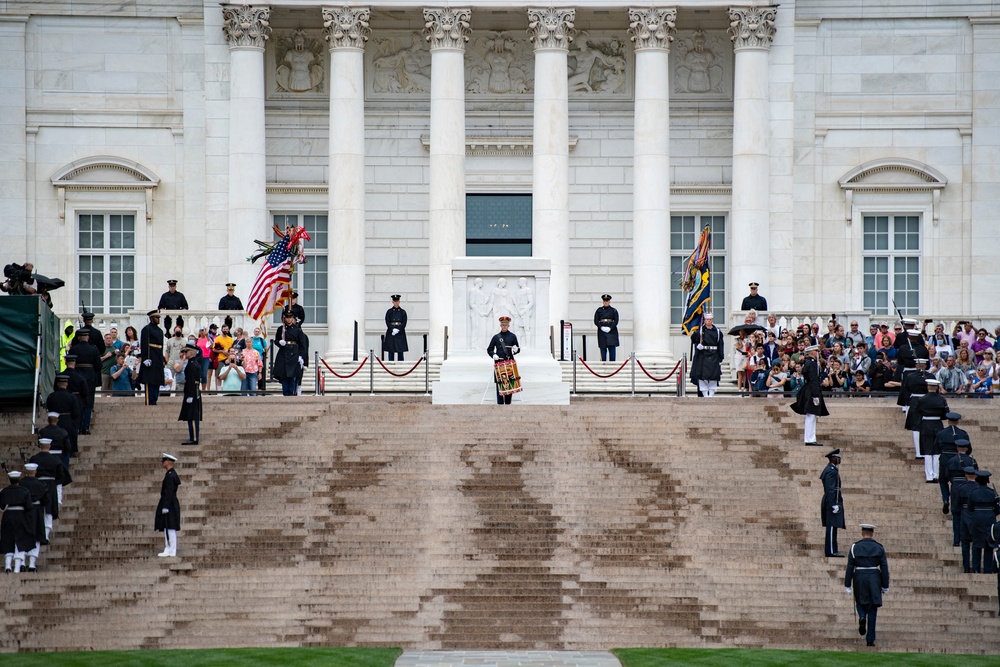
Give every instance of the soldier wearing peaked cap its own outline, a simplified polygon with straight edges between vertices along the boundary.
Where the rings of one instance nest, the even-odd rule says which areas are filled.
[[[904,428],[913,432],[913,440],[916,458],[921,458],[919,429],[920,417],[915,411],[916,401],[927,393],[927,380],[936,380],[935,376],[926,369],[928,362],[927,358],[917,358],[915,369],[906,373],[900,384],[900,393],[896,404],[902,406],[905,415],[904,422]],[[914,414],[910,414],[911,410]]]
[[[70,353],[76,356],[76,369],[86,382],[86,389],[82,397],[83,403],[82,418],[79,433],[83,435],[89,435],[92,415],[97,388],[101,386],[100,374],[102,361],[99,350],[89,339],[89,331],[81,329],[77,331],[76,337],[70,347]]]
[[[871,524],[861,524],[862,539],[854,543],[849,551],[844,583],[847,594],[853,594],[859,619],[858,633],[865,636],[867,646],[874,646],[876,638],[876,625],[878,610],[883,604],[883,595],[888,592],[890,580],[885,548],[873,538],[875,526]]]
[[[158,309],[147,312],[150,322],[140,331],[140,355],[139,380],[145,387],[145,404],[151,406],[156,405],[158,400],[160,387],[164,382],[164,334],[159,325],[161,314]]]
[[[816,446],[816,428],[817,418],[829,415],[823,398],[819,375],[818,357],[820,349],[819,345],[812,345],[804,349],[807,356],[803,363],[802,372],[803,383],[796,395],[796,402],[790,407],[794,412],[804,416],[804,444],[808,446]]]
[[[386,312],[385,317],[386,331],[383,342],[383,349],[388,355],[388,360],[393,361],[398,353],[398,360],[403,361],[405,352],[409,350],[405,330],[407,322],[407,312],[400,307],[400,295],[394,293],[391,297],[392,306]]]
[[[616,361],[616,348],[620,345],[618,332],[619,316],[618,310],[611,306],[612,296],[604,293],[601,297],[603,305],[595,310],[594,323],[598,328],[597,333],[597,339],[602,361]]]
[[[31,515],[35,544],[33,548],[27,552],[27,572],[35,572],[37,568],[37,559],[40,554],[41,542],[45,535],[44,509],[48,504],[49,487],[47,483],[37,478],[38,463],[26,463],[24,467],[24,475],[21,481],[21,486],[29,491],[32,500]]]
[[[50,410],[49,425],[53,424],[51,414],[58,414],[55,424],[67,433],[71,449],[66,449],[65,440],[61,441],[48,434],[38,434],[42,437],[47,437],[60,444],[57,448],[62,450],[68,457],[78,451],[77,424],[81,416],[81,409],[78,399],[67,388],[71,379],[67,374],[58,374],[55,381],[55,389],[45,398],[45,406]]]
[[[244,309],[243,305],[239,297],[235,295],[235,283],[230,282],[226,284],[227,294],[220,298],[218,306],[218,310],[235,311],[243,311]]]
[[[178,420],[187,422],[189,437],[187,441],[182,442],[183,445],[199,445],[200,433],[200,422],[202,418],[202,401],[200,387],[200,362],[201,352],[197,345],[189,343],[182,348],[181,359],[187,361],[183,371],[185,377],[183,395],[183,400]]]
[[[178,282],[175,278],[167,280],[168,287],[168,291],[162,294],[157,306],[157,310],[188,310],[189,307],[185,297],[182,293],[178,292],[176,287]],[[168,336],[171,331],[172,322],[170,316],[166,316],[164,323],[164,329]],[[176,324],[183,328],[183,318],[179,314]]]
[[[160,557],[172,557],[177,555],[177,533],[180,529],[180,507],[177,495],[177,490],[181,483],[179,477],[174,469],[177,457],[167,453],[161,453],[161,466],[165,472],[161,485],[160,497],[154,519],[154,530],[163,531],[165,540],[165,550],[157,555]]]
[[[95,314],[91,312],[84,312],[80,315],[83,321],[83,325],[77,329],[77,333],[86,330],[89,335],[91,344],[97,347],[100,356],[104,355],[106,351],[106,345],[104,341],[104,336],[100,330],[93,326],[93,322],[95,318]]]
[[[961,469],[961,482],[953,476],[952,481],[952,508],[953,522],[958,524],[957,537],[954,546],[961,545],[961,551],[964,573],[971,573],[971,516],[968,508],[969,496],[977,486],[975,481],[978,467],[974,460],[970,464]],[[952,470],[955,470],[956,457],[952,463]],[[962,447],[961,441],[958,447],[961,453]]]
[[[819,477],[823,485],[823,496],[821,502],[821,514],[822,524],[825,530],[824,556],[829,557],[844,557],[838,550],[837,537],[837,530],[845,528],[845,523],[841,480],[838,467],[841,461],[841,452],[839,448],[826,453],[828,463]]]
[[[916,431],[918,438],[918,454],[924,458],[925,478],[926,483],[933,483],[939,481],[939,462],[940,450],[936,448],[936,435],[943,427],[942,419],[950,412],[947,401],[939,392],[940,382],[933,378],[926,379],[927,392],[924,396],[917,399],[911,412],[916,416]],[[906,421],[911,421],[909,412]]]
[[[0,510],[2,514],[0,521],[0,553],[5,554],[5,572],[20,572],[27,552],[34,548],[35,537],[31,512],[32,504],[30,491],[20,486],[20,479],[23,474],[19,471],[11,471],[7,473],[9,485],[0,491]]]
[[[1000,548],[998,548],[993,551],[992,557],[994,570],[997,574],[997,582],[998,600],[1000,600]],[[990,536],[991,542],[995,545],[1000,544],[1000,522],[995,522],[990,529]],[[997,614],[1000,618],[1000,609]]]
[[[281,382],[283,396],[293,396],[297,394],[299,374],[305,365],[308,352],[308,340],[297,323],[294,312],[290,309],[286,308],[282,313],[283,324],[276,329],[274,340],[277,351],[272,372],[272,377]]]
[[[752,310],[761,311],[767,311],[768,307],[766,299],[758,293],[759,283],[755,281],[749,282],[750,294],[742,299],[741,310],[746,311]]]
[[[950,487],[950,473],[951,461],[958,451],[955,442],[959,439],[969,440],[968,432],[958,427],[958,423],[961,419],[961,415],[956,412],[947,412],[945,418],[949,423],[935,435],[935,449],[940,452],[939,457],[939,481],[942,499],[942,513],[947,514],[949,510],[949,504],[951,492]]]
[[[993,562],[991,550],[990,535],[991,529],[1000,511],[1000,500],[995,490],[989,486],[990,471],[977,470],[975,481],[976,487],[968,494],[968,510],[970,517],[971,557],[971,567],[973,572],[989,574],[993,573]]]
[[[487,353],[495,362],[503,360],[511,360],[520,351],[517,336],[509,330],[511,318],[505,315],[498,318],[500,331],[493,336],[487,348]],[[512,394],[501,395],[499,381],[495,379],[497,404],[508,405],[512,403]]]

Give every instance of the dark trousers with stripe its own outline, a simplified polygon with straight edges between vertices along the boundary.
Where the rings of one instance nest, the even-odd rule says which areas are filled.
[[[824,550],[825,548],[825,555],[828,556],[838,552],[837,537],[837,528],[830,525],[826,527]]]

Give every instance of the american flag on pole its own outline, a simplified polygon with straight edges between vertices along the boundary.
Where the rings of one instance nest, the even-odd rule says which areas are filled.
[[[252,319],[257,320],[272,313],[285,302],[286,294],[286,287],[290,284],[292,256],[289,249],[290,235],[286,234],[268,255],[252,287],[246,311]]]

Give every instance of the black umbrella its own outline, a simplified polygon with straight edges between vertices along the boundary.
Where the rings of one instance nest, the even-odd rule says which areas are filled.
[[[753,324],[743,324],[734,327],[727,332],[727,335],[731,335],[735,336],[743,332],[751,333],[757,331],[766,331],[767,329],[761,325]]]
[[[65,285],[64,281],[62,279],[54,278],[50,278],[43,275],[35,273],[31,277],[37,283],[39,287],[43,287],[50,291],[61,287]]]

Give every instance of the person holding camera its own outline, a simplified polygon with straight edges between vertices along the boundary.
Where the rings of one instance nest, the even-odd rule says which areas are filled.
[[[832,356],[829,361],[829,370],[827,376],[822,382],[822,387],[836,392],[843,392],[849,388],[849,376],[844,372],[842,362],[838,357]]]
[[[780,395],[786,390],[789,380],[787,371],[785,372],[783,363],[780,359],[776,359],[771,362],[771,367],[766,379],[766,389],[769,394],[776,395]]]
[[[218,372],[218,377],[220,389],[227,395],[239,395],[242,389],[246,374],[241,365],[238,351],[234,349],[230,349],[226,354],[225,358],[220,361]]]

